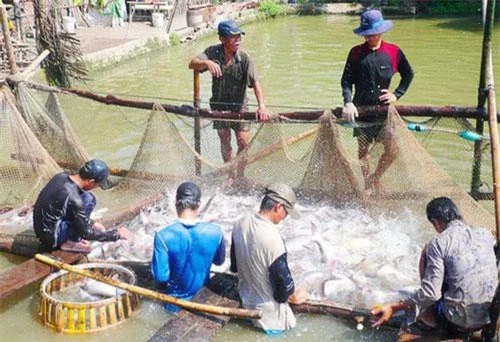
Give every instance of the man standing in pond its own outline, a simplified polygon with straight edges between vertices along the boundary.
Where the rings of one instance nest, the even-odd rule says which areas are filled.
[[[91,219],[90,216],[96,205],[96,197],[89,191],[99,186],[104,189],[109,186],[108,181],[109,170],[105,162],[94,158],[83,165],[80,169],[78,174],[70,174],[62,172],[54,176],[39,194],[33,209],[33,224],[36,235],[40,241],[44,251],[51,251],[57,249],[76,252],[89,253],[90,247],[87,240],[108,241],[115,241],[121,239],[127,239],[130,233],[124,228],[106,230],[102,224]]]
[[[426,210],[427,218],[438,234],[427,244],[422,253],[420,269],[421,285],[417,292],[410,298],[376,308],[371,312],[380,318],[373,325],[378,326],[388,321],[395,312],[406,309],[408,313],[406,325],[401,333],[421,336],[425,339],[426,335],[435,335],[441,333],[463,336],[485,327],[491,320],[490,308],[498,285],[498,272],[494,249],[495,241],[490,231],[484,228],[472,227],[465,223],[455,203],[447,197],[440,197],[429,201]],[[492,341],[483,335],[483,341]]]
[[[254,321],[254,325],[264,330],[267,334],[274,335],[295,327],[296,321],[293,313],[288,303],[299,304],[307,300],[308,294],[301,290],[296,290],[293,279],[288,266],[286,248],[283,239],[276,226],[289,215],[297,219],[299,215],[295,208],[296,197],[293,191],[288,185],[279,183],[271,185],[267,188],[258,213],[251,215],[247,215],[237,221],[233,229],[231,251],[231,272],[238,272],[239,284],[239,293],[243,308],[262,310],[262,318]]]
[[[201,198],[201,188],[194,182],[184,182],[178,188],[176,194],[176,208],[178,217],[177,221],[157,232],[154,238],[154,249],[152,261],[152,270],[153,276],[160,291],[177,298],[189,300],[208,282],[211,264],[222,265],[225,259],[225,243],[221,228],[215,224],[199,221],[198,216]],[[165,308],[172,312],[180,311],[177,306],[166,303]]]
[[[413,70],[401,49],[396,45],[384,42],[381,35],[392,27],[392,22],[384,19],[381,12],[377,10],[370,10],[362,13],[360,26],[352,31],[356,34],[364,37],[365,43],[351,48],[346,62],[341,81],[344,104],[342,115],[344,120],[353,123],[358,116],[357,106],[364,106],[389,104],[395,101],[405,94],[414,76]],[[378,193],[382,192],[381,177],[395,159],[397,152],[397,146],[389,135],[379,134],[383,126],[383,120],[375,117],[360,118],[361,126],[354,129],[354,135],[358,140],[358,157],[361,163],[361,169],[365,182],[365,196],[369,197],[373,192]],[[372,144],[377,138],[384,143],[384,151],[374,172],[370,173],[370,159],[369,150]],[[399,72],[401,77],[400,83],[393,93],[388,89],[393,75]],[[352,90],[353,84],[355,89],[354,97]]]
[[[218,28],[218,33],[221,44],[208,47],[202,54],[194,58],[189,64],[189,68],[195,70],[203,72],[207,70],[212,74],[212,96],[210,100],[210,107],[214,110],[238,112],[247,111],[247,100],[246,93],[247,87],[253,88],[258,105],[256,113],[256,119],[262,121],[269,121],[269,114],[265,105],[263,92],[258,77],[257,70],[251,57],[245,52],[240,50],[241,38],[245,34],[234,20],[226,20],[219,23]],[[231,129],[235,131],[239,153],[249,144],[249,122],[232,122],[216,120],[213,129],[217,129],[221,144],[221,150],[223,161],[228,163],[233,157],[231,142]],[[238,169],[238,177],[243,176],[244,166],[242,162]]]

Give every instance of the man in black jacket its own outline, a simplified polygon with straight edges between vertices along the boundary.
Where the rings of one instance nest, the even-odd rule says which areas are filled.
[[[89,191],[99,186],[104,189],[108,186],[108,179],[109,171],[106,163],[97,159],[89,160],[80,170],[78,174],[73,175],[63,172],[55,175],[41,191],[34,206],[33,217],[34,229],[44,251],[51,251],[57,249],[80,252],[90,252],[90,247],[87,240],[108,241],[114,241],[127,238],[129,233],[125,228],[106,230],[103,225],[89,218],[96,205],[95,196]]]
[[[345,66],[341,81],[344,104],[342,116],[347,122],[354,123],[358,115],[357,106],[364,106],[387,105],[397,100],[405,94],[409,87],[414,75],[413,71],[405,55],[397,45],[383,41],[382,34],[392,28],[392,22],[384,19],[381,12],[377,10],[370,10],[362,13],[360,27],[355,29],[354,33],[364,38],[364,43],[356,46],[350,50]],[[381,119],[373,116],[358,119],[361,124],[354,129],[354,135],[358,140],[358,154],[361,164],[361,169],[365,182],[365,195],[369,197],[373,190],[377,193],[381,192],[381,177],[393,162],[398,150],[391,136],[386,136],[381,131],[385,117]],[[379,161],[375,171],[371,174],[370,167],[370,155],[369,151],[372,143],[377,140],[384,144],[384,152]],[[401,79],[394,92],[389,90],[391,79],[396,73],[400,73]],[[353,95],[353,85],[356,90]]]

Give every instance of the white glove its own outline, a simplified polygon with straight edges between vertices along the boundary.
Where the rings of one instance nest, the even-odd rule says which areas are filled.
[[[351,102],[347,102],[344,106],[342,112],[342,119],[350,123],[354,123],[356,118],[358,117],[358,111],[355,105]]]

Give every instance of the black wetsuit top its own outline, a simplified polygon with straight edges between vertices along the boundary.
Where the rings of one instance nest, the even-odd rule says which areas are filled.
[[[357,106],[376,105],[380,104],[379,97],[381,94],[380,90],[389,88],[392,76],[399,71],[401,76],[401,80],[394,93],[398,99],[406,92],[413,78],[414,73],[407,59],[404,54],[398,46],[382,41],[380,48],[376,50],[370,49],[366,43],[353,47],[349,53],[341,81],[344,103],[352,102]],[[352,93],[352,88],[353,84],[355,88],[354,99]]]
[[[69,224],[71,232],[71,238],[83,238],[88,240],[107,241],[115,241],[119,239],[120,235],[117,229],[102,231],[93,228],[94,221],[85,213],[81,197],[83,190],[77,184],[72,181],[67,173],[59,173],[50,180],[40,193],[34,206],[33,215],[33,223],[36,236],[40,239],[43,249],[49,251],[57,248],[57,236],[59,223],[64,220]]]

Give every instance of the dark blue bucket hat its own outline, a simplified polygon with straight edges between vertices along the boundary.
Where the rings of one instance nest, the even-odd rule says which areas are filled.
[[[392,21],[388,20],[384,20],[382,13],[378,10],[369,10],[361,14],[360,26],[353,30],[354,33],[361,36],[374,35],[381,34],[388,31],[392,26]]]
[[[221,21],[218,26],[218,35],[221,37],[225,37],[235,35],[244,35],[245,33],[234,20],[224,20],[226,21]]]
[[[99,183],[99,185],[102,189],[106,189],[110,187],[110,184],[108,178],[109,174],[109,170],[107,164],[103,161],[98,159],[94,159],[87,162],[81,167],[79,171],[79,175],[84,179],[92,179]]]

